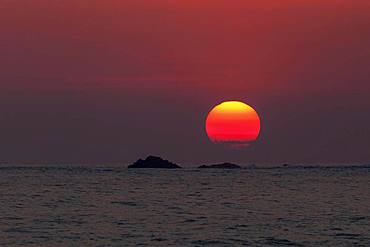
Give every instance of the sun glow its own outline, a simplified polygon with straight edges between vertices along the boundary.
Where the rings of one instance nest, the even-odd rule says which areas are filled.
[[[229,143],[233,143],[248,144],[254,141],[258,138],[260,131],[260,119],[257,113],[253,108],[246,104],[242,102],[238,101],[226,101],[214,107],[209,113],[206,120],[206,131],[208,136],[210,140],[214,142]]]

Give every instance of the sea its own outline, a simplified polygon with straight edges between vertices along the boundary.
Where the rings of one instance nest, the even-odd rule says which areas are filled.
[[[0,246],[212,246],[370,246],[370,168],[296,168],[247,169],[237,170],[197,169],[128,169],[124,167],[56,166],[36,166],[28,167],[13,166],[0,168]]]

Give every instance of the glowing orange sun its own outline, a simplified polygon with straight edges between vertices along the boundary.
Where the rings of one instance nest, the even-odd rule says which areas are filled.
[[[234,144],[248,145],[259,137],[260,129],[260,119],[256,111],[248,105],[239,101],[226,101],[214,107],[209,113],[206,120],[206,131],[208,136],[211,141],[219,143]]]

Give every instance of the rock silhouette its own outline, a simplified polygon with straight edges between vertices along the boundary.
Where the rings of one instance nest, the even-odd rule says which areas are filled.
[[[181,168],[181,167],[167,160],[165,160],[159,157],[153,156],[149,156],[144,160],[140,159],[131,165],[128,166],[128,168],[153,168],[172,169]]]
[[[230,163],[224,163],[220,164],[206,165],[199,166],[198,168],[201,169],[210,169],[208,168],[217,169],[240,169],[242,168],[238,165]]]

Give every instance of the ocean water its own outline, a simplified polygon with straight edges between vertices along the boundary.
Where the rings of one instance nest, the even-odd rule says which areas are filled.
[[[172,170],[147,169],[129,170],[124,168],[52,167],[2,167],[0,171],[0,246],[370,246],[370,169],[337,168],[329,169],[292,169],[200,170],[194,169]]]

